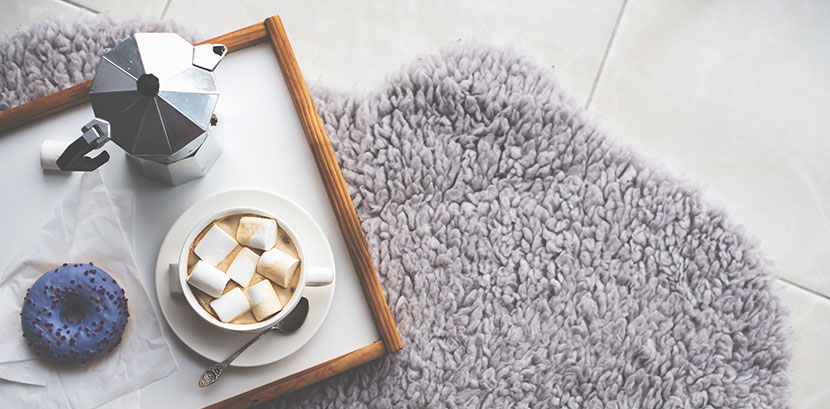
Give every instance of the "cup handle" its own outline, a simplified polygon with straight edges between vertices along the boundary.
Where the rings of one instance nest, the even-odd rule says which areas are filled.
[[[169,286],[171,296],[182,296],[183,292],[179,278],[179,267],[178,263],[170,263],[168,272]]]
[[[331,284],[334,278],[334,269],[327,267],[317,267],[313,266],[308,268],[306,280],[306,286],[313,287],[325,286]]]

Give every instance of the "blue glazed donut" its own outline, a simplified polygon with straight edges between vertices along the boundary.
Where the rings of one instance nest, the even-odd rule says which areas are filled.
[[[30,347],[39,355],[63,364],[85,364],[107,353],[120,343],[129,316],[125,292],[110,275],[91,263],[64,264],[43,274],[26,293],[21,313],[23,335]]]

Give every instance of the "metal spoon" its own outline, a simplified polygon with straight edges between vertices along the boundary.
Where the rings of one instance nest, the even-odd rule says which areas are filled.
[[[198,384],[202,388],[213,384],[220,378],[224,371],[230,364],[236,358],[251,345],[261,338],[265,334],[272,330],[276,330],[285,333],[291,333],[299,329],[306,319],[309,310],[308,299],[303,297],[287,317],[270,328],[258,334],[221,363],[216,364],[207,369],[202,375]]]

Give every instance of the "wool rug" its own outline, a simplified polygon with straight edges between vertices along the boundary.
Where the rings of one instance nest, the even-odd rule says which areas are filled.
[[[789,406],[787,313],[772,287],[772,267],[748,235],[719,208],[706,203],[700,190],[654,165],[595,125],[555,79],[555,72],[509,50],[478,44],[463,44],[418,59],[374,92],[356,96],[312,86],[313,97],[346,179],[404,345],[404,350],[265,404],[261,408],[394,407],[727,408],[785,408]],[[3,109],[91,77],[98,57],[132,31],[177,29],[172,26],[133,21],[90,20],[77,25],[50,23],[2,40],[2,105]]]

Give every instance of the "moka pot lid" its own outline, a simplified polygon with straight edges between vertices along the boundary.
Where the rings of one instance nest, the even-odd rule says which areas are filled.
[[[228,51],[224,45],[207,44],[195,47],[175,33],[136,33],[105,54],[98,65],[90,92],[91,104],[96,117],[108,121],[111,127],[109,138],[127,152],[138,157],[164,162],[186,157],[199,147],[198,141],[209,128],[219,94],[212,71]]]

